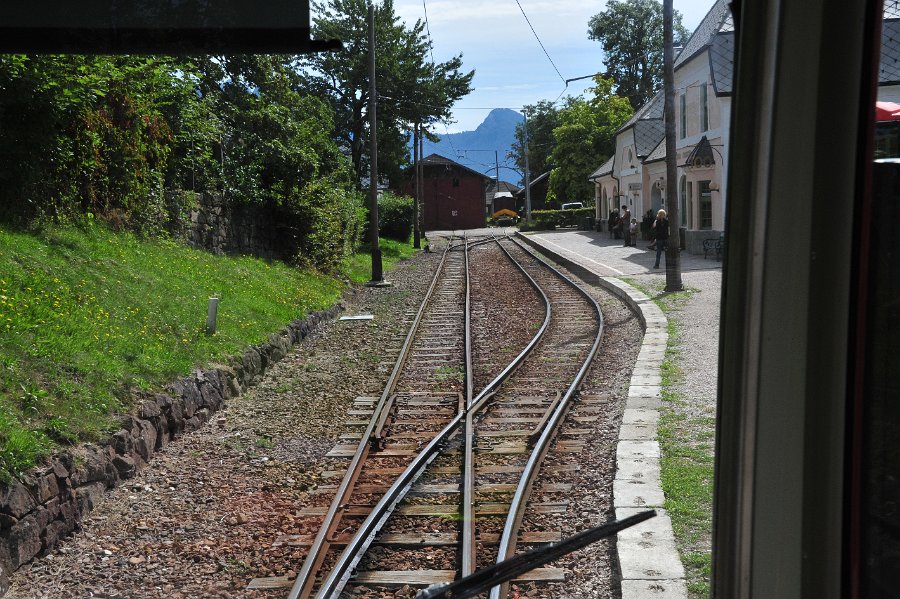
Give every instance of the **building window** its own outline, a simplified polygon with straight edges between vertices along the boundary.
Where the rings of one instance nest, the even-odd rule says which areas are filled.
[[[712,206],[710,184],[709,180],[699,181],[700,223],[699,229],[704,230],[708,230],[712,229]]]
[[[693,209],[694,211],[693,202],[693,182],[687,182],[687,216],[688,228],[691,228],[693,225]]]
[[[686,178],[683,174],[680,181],[679,200],[679,217],[680,225],[686,227],[688,222],[687,217],[687,185]]]
[[[708,94],[707,83],[703,83],[700,87],[701,125],[701,132],[706,132],[709,128]]]
[[[682,94],[679,99],[680,101],[680,138],[682,139],[686,137],[686,94]]]

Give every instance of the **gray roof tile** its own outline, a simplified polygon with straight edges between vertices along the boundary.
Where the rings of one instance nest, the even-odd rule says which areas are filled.
[[[643,162],[646,164],[663,160],[666,158],[666,148],[665,139],[663,138],[656,147],[647,157]]]
[[[635,124],[634,131],[636,154],[639,159],[642,159],[650,154],[665,136],[665,126],[662,118],[656,118],[654,119],[644,119]]]
[[[717,0],[691,36],[684,48],[676,58],[674,66],[676,70],[683,64],[698,54],[709,45],[716,34],[729,28],[733,32],[733,22],[730,18],[730,12],[727,0]]]
[[[883,21],[882,27],[881,56],[879,74],[879,83],[883,85],[894,84],[900,83],[900,19],[892,19]],[[885,3],[886,8],[889,3],[889,1]],[[885,11],[887,17],[887,7]]]
[[[734,66],[735,36],[733,32],[720,32],[714,38],[709,48],[708,53],[713,86],[717,96],[731,95],[733,82]]]
[[[596,179],[605,175],[611,174],[613,169],[614,163],[614,156],[612,156],[597,169],[589,175],[588,180],[592,180]]]
[[[663,89],[656,93],[652,99],[638,109],[634,114],[617,132],[617,134],[631,127],[641,119],[660,119],[663,117],[664,105],[664,98]]]

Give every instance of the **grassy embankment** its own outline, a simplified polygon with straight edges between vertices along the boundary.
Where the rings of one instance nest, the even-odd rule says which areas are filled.
[[[664,282],[650,288],[631,279],[625,280],[652,298],[668,317],[668,340],[665,357],[661,367],[663,407],[661,411],[657,434],[661,450],[661,482],[665,497],[665,508],[672,521],[677,544],[686,570],[688,591],[691,599],[708,598],[710,591],[712,507],[714,464],[715,418],[698,409],[694,402],[676,388],[684,375],[679,365],[681,350],[678,326],[673,316],[690,297],[694,290],[663,294]]]
[[[130,390],[158,388],[199,365],[223,360],[309,312],[332,306],[345,288],[340,279],[253,258],[216,256],[169,241],[142,241],[129,234],[110,232],[99,226],[80,228],[50,228],[35,236],[0,227],[0,479],[26,469],[60,444],[99,438],[111,427],[111,414],[126,409]],[[208,297],[220,296],[217,334],[204,334]],[[413,253],[409,245],[386,241],[383,246],[386,266]],[[366,256],[354,256],[343,275],[355,281],[368,280]]]

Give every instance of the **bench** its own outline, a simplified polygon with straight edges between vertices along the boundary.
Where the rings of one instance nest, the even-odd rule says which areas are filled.
[[[724,251],[726,242],[725,241],[724,236],[720,236],[717,240],[712,238],[703,240],[704,258],[705,260],[710,252],[714,252],[717,260],[721,260],[723,251]]]

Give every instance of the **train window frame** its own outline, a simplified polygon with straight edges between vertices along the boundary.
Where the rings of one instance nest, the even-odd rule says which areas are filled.
[[[881,2],[846,3],[835,0],[737,0],[731,3],[736,23],[736,53],[726,216],[729,241],[724,260],[719,366],[712,589],[714,597],[855,597],[848,513],[853,440],[849,417],[859,371],[858,337],[861,278],[865,277],[864,227],[869,193],[871,149]]]

